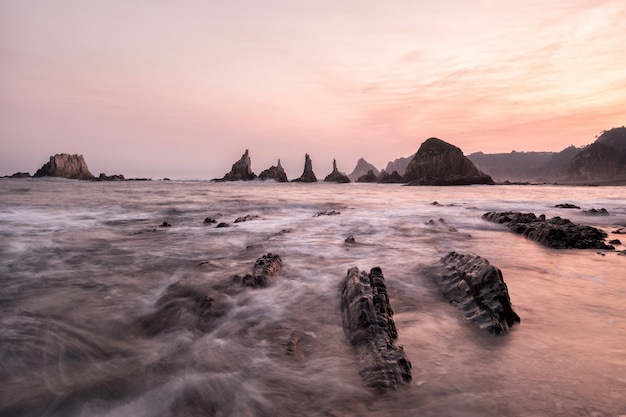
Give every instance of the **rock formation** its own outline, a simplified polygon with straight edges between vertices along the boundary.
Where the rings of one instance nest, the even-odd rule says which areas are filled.
[[[377,178],[380,172],[376,167],[369,163],[363,158],[360,158],[352,172],[352,173],[348,174],[348,178],[352,181],[358,181],[359,178],[369,173],[371,170]],[[372,182],[371,180],[366,182]]]
[[[317,182],[317,179],[313,171],[312,166],[312,162],[308,154],[305,154],[305,162],[303,174],[298,178],[291,181],[294,182],[304,182],[308,183]]]
[[[373,183],[377,182],[378,178],[374,171],[370,169],[367,173],[367,174],[361,176],[355,181],[358,182]]]
[[[330,174],[325,177],[324,182],[350,183],[351,182],[347,175],[338,171],[337,167],[336,160],[333,160],[333,170]]]
[[[403,179],[411,185],[458,185],[481,184],[494,184],[492,178],[478,170],[470,160],[465,157],[460,149],[446,142],[436,138],[430,138],[421,145],[415,156],[408,165]]]
[[[281,164],[280,159],[278,159],[277,165],[269,168],[261,172],[258,177],[261,180],[273,180],[277,182],[289,182],[285,171]]]
[[[398,336],[396,327],[392,317],[393,313],[389,301],[382,271],[379,267],[372,268],[369,275],[364,271],[360,274],[358,268],[354,267],[349,269],[343,284],[341,298],[342,321],[345,334],[350,342],[358,351],[359,372],[364,382],[368,387],[380,389],[393,388],[409,383],[412,379],[410,362],[407,358],[402,347],[394,344]]]
[[[214,179],[217,181],[236,181],[241,180],[245,181],[254,180],[256,176],[251,169],[251,159],[247,149],[239,160],[233,164],[230,172],[224,175],[224,177],[220,179]]]
[[[252,274],[248,274],[241,278],[241,285],[251,287],[266,287],[270,282],[270,278],[278,273],[282,267],[282,261],[279,255],[269,253],[256,260]]]
[[[482,217],[483,219],[500,224],[504,224],[508,226],[511,231],[522,235],[543,245],[551,248],[560,249],[576,248],[577,249],[614,249],[614,247],[605,243],[606,233],[594,227],[576,224],[567,219],[559,217],[554,217],[548,220],[543,214],[538,217],[531,213],[509,212],[487,212]]]
[[[377,182],[380,183],[403,183],[405,182],[402,176],[396,171],[393,171],[390,175],[386,170],[382,170],[378,178]]]
[[[573,159],[567,171],[566,179],[569,181],[581,181],[585,182],[592,181],[601,181],[626,180],[626,151],[620,150],[600,142],[596,142],[588,146],[579,152]]]
[[[401,177],[405,172],[407,167],[410,162],[415,156],[415,153],[407,157],[401,157],[389,162],[388,163],[384,170],[389,173],[393,173],[395,170]]]
[[[57,154],[50,157],[50,160],[39,169],[34,175],[34,177],[43,177],[47,176],[56,177],[60,177],[72,179],[89,180],[93,179],[94,177],[89,171],[86,163],[82,155],[72,154]]]
[[[17,172],[7,177],[8,178],[29,178],[31,177],[29,172]]]
[[[444,257],[431,270],[431,274],[446,298],[455,306],[464,313],[467,320],[475,324],[482,330],[495,334],[500,334],[505,332],[516,323],[520,323],[520,318],[513,310],[507,288],[499,269],[489,264],[488,260],[476,255],[470,254],[465,255],[451,252]]]

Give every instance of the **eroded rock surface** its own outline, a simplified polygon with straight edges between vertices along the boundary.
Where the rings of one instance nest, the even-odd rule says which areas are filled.
[[[538,217],[533,213],[507,212],[487,212],[481,218],[492,222],[507,225],[510,230],[548,247],[558,249],[566,249],[570,248],[583,249],[614,249],[614,247],[605,243],[606,233],[594,227],[576,224],[565,218],[555,217],[548,219],[543,214]]]
[[[482,330],[495,334],[500,334],[505,332],[513,325],[520,322],[520,318],[513,310],[507,288],[500,270],[492,265],[485,259],[479,256],[471,254],[462,254],[451,252],[438,262],[431,270],[431,274],[446,298],[455,306],[464,313],[467,320],[475,324]]]
[[[359,272],[358,268],[354,267],[349,269],[342,288],[341,301],[342,319],[344,331],[350,343],[354,346],[358,353],[359,373],[367,387],[379,389],[397,388],[412,381],[411,365],[402,347],[394,344],[398,335],[393,316],[382,271],[379,267],[372,268],[368,275],[365,271]]]
[[[84,159],[83,155],[71,154],[57,154],[50,157],[49,161],[40,168],[34,175],[34,177],[43,177],[47,176],[56,177],[61,177],[71,179],[90,180],[95,178],[90,172]]]
[[[252,274],[248,274],[241,278],[241,285],[251,287],[264,287],[268,286],[270,282],[270,278],[278,273],[282,267],[282,261],[279,255],[270,253],[269,253],[257,259],[253,268]]]

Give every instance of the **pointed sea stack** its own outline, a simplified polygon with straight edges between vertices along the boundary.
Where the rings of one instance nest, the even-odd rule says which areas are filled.
[[[377,182],[380,183],[403,183],[405,182],[401,175],[396,171],[394,170],[391,174],[389,173],[384,169],[383,169],[378,177]]]
[[[360,158],[357,163],[352,173],[348,174],[348,177],[350,180],[359,182],[358,179],[363,176],[368,175],[369,171],[372,171],[376,178],[380,172],[376,167],[369,163],[363,158]],[[374,181],[368,181],[371,182],[376,182]]]
[[[215,181],[237,181],[241,180],[246,181],[254,180],[256,176],[251,169],[251,159],[247,149],[238,162],[235,162],[232,166],[231,171],[224,176],[223,178],[219,179],[215,179]]]
[[[317,179],[313,171],[312,166],[312,162],[308,154],[305,154],[305,161],[304,170],[303,174],[298,178],[291,181],[294,182],[303,182],[310,183],[317,182]]]
[[[494,184],[493,179],[489,176],[478,170],[472,162],[464,156],[462,151],[457,147],[437,138],[430,138],[423,143],[416,154],[407,167],[404,177],[404,181],[411,185],[433,185],[438,186],[449,185]]]
[[[277,165],[269,168],[265,170],[260,173],[258,178],[261,180],[273,180],[277,182],[288,182],[288,179],[286,173],[281,165],[280,159],[278,159]]]
[[[329,175],[325,177],[324,182],[350,183],[351,182],[347,175],[338,171],[336,161],[334,158],[333,163],[333,170]]]
[[[95,178],[90,172],[82,155],[72,154],[57,154],[50,157],[50,160],[39,169],[34,175],[34,177],[43,177],[47,176],[56,177],[61,177],[71,179],[90,180]]]

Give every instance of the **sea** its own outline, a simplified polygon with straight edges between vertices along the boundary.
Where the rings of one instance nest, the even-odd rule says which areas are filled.
[[[393,184],[307,184],[262,182],[158,181],[95,182],[49,178],[43,179],[0,179],[0,416],[141,417],[182,416],[593,416],[626,416],[626,236],[613,232],[626,231],[626,187],[538,185],[411,187]],[[401,345],[412,364],[412,382],[384,392],[366,387],[359,374],[359,359],[341,327],[340,290],[348,269],[354,266],[366,271],[378,266],[382,269]],[[480,255],[502,271],[513,307],[522,320],[503,335],[485,334],[445,300],[426,271],[451,251]],[[518,211],[562,217],[607,231],[607,240],[620,239],[614,250],[552,250],[480,217],[488,211]],[[237,277],[251,273],[256,259],[268,253],[279,254],[284,265],[267,287],[243,287]],[[214,312],[199,322],[197,302],[202,295],[213,302]],[[587,209],[607,209],[605,216],[585,215]],[[576,204],[580,209],[555,208],[562,203]]]

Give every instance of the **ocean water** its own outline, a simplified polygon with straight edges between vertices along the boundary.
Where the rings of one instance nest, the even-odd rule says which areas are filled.
[[[546,416],[626,416],[626,260],[624,243],[612,251],[548,249],[480,218],[484,212],[511,210],[566,217],[578,223],[595,226],[626,243],[626,236],[610,233],[626,225],[626,187],[506,186],[433,187],[366,184],[213,183],[201,181],[87,182],[58,179],[0,179],[0,416]],[[414,369],[411,385],[381,393],[364,387],[358,372],[358,361],[343,332],[339,305],[340,285],[352,265],[366,270],[380,265],[385,276],[399,338]],[[502,337],[481,333],[443,298],[423,271],[450,251],[479,254],[501,269],[515,310],[522,322]],[[256,259],[269,252],[281,255],[284,267],[267,288],[242,288],[232,276],[250,273]],[[194,296],[208,295],[215,306],[212,315],[199,324]],[[606,208],[610,216],[588,216],[577,210],[553,208],[558,203],[575,203],[583,209]],[[224,229],[202,223],[207,216],[231,224]],[[181,290],[172,304],[165,302],[173,287]],[[234,224],[235,218],[257,214],[256,219]],[[352,235],[357,243],[348,246],[344,240]],[[341,214],[314,216],[323,211]]]

